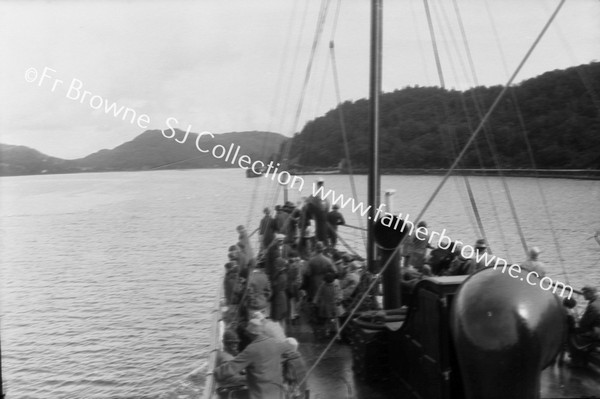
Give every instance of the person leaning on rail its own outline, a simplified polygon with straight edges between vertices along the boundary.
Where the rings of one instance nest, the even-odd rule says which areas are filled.
[[[242,370],[246,370],[246,381],[250,399],[284,399],[285,393],[282,363],[285,358],[295,356],[295,347],[286,340],[279,340],[265,335],[263,322],[259,319],[251,319],[248,324],[246,332],[252,337],[252,342],[240,353],[232,359],[225,361],[214,370],[214,375],[217,381],[223,381],[238,375]]]
[[[528,259],[519,265],[524,269],[533,272],[537,273],[538,276],[541,280],[546,274],[544,264],[538,260],[539,255],[541,252],[538,247],[531,247],[528,252]]]

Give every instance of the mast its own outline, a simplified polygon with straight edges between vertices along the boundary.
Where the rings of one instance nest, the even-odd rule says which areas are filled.
[[[380,187],[379,164],[378,153],[379,155],[379,116],[381,84],[381,60],[382,38],[382,4],[383,0],[371,0],[371,36],[370,59],[370,151],[368,185],[368,203],[370,206],[367,224],[368,231],[367,254],[367,263],[369,271],[373,273],[377,272],[379,268],[377,261],[377,249],[375,245],[373,230],[375,220],[376,209],[380,202]]]

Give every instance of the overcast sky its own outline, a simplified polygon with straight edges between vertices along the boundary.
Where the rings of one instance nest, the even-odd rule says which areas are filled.
[[[184,131],[190,123],[193,132],[209,131],[215,133],[251,130],[270,130],[289,136],[302,128],[303,124],[335,107],[336,103],[328,45],[333,36],[343,100],[354,100],[368,96],[369,0],[343,0],[335,33],[333,28],[339,0],[331,0],[321,41],[318,47],[299,124],[293,123],[322,1],[312,0],[266,0],[86,1],[56,1],[0,1],[0,101],[1,110],[0,143],[26,145],[50,155],[65,158],[77,158],[130,140],[148,128],[165,129],[167,118],[176,118]],[[457,0],[471,51],[479,84],[488,85],[505,83],[559,2],[555,0]],[[411,85],[439,85],[422,0],[391,1],[384,1],[384,91],[390,91]],[[600,59],[600,0],[569,0],[516,81],[543,73]],[[430,0],[447,88],[464,89],[475,84],[468,67],[452,0]],[[103,101],[132,109],[137,115],[147,114],[150,122],[130,123],[131,111],[124,120],[92,107]],[[74,78],[82,83],[78,93],[74,88],[67,97]],[[40,81],[44,68],[52,76]],[[90,93],[81,101],[84,89]]]

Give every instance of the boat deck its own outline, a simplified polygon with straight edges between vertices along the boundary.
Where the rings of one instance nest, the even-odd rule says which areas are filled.
[[[399,383],[379,382],[369,383],[356,377],[353,367],[352,347],[348,344],[335,342],[308,378],[308,388],[310,392],[310,399],[354,398],[358,399],[367,398],[371,399],[388,398],[410,398],[415,397]],[[541,389],[541,398],[600,398],[600,368],[592,365],[586,368],[576,368],[570,367],[567,360],[563,366],[554,365],[547,368],[542,372]],[[287,334],[297,339],[300,344],[299,349],[309,369],[327,346],[331,338],[323,339],[316,338],[306,316],[302,315],[297,324],[287,326]]]

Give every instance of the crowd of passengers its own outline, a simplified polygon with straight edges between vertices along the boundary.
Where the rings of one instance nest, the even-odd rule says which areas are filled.
[[[224,284],[225,303],[235,310],[237,319],[223,335],[224,352],[219,353],[218,366],[214,372],[222,390],[245,383],[250,398],[302,398],[305,394],[305,365],[298,351],[298,342],[293,338],[286,336],[287,325],[297,324],[300,314],[300,307],[308,308],[313,327],[324,336],[338,335],[339,320],[346,312],[344,305],[352,301],[360,279],[360,272],[364,265],[362,258],[336,249],[337,233],[335,228],[331,229],[326,241],[316,241],[315,230],[310,221],[301,220],[301,210],[289,202],[282,206],[276,206],[274,218],[266,207],[258,231],[260,249],[256,257],[253,252],[248,234],[244,226],[237,226],[238,242],[229,248]],[[337,226],[346,223],[335,206],[327,215],[328,224]]]
[[[266,207],[258,229],[260,249],[256,257],[253,253],[249,236],[244,226],[237,226],[238,242],[229,248],[224,287],[226,303],[235,307],[239,321],[224,336],[224,352],[220,353],[218,366],[214,374],[224,387],[246,384],[250,398],[302,398],[305,393],[305,365],[298,351],[298,341],[286,336],[287,325],[297,323],[301,308],[309,308],[313,327],[326,337],[330,336],[339,339],[339,319],[346,316],[356,299],[357,289],[364,273],[364,260],[358,256],[337,249],[337,226],[346,223],[336,206],[326,213],[329,233],[325,241],[317,241],[310,221],[302,219],[301,203],[296,206],[288,201],[285,205],[275,207],[275,215]],[[416,283],[427,276],[470,275],[486,267],[483,261],[477,262],[476,257],[489,250],[485,239],[476,240],[475,252],[471,258],[463,257],[461,246],[457,246],[444,267],[438,267],[441,260],[429,255],[432,249],[427,237],[412,235],[406,239],[402,249],[401,285],[405,292],[410,292]],[[579,321],[571,314],[572,335],[569,347],[574,361],[587,358],[582,355],[595,348],[600,340],[600,302],[596,288],[587,285],[582,291],[589,304]],[[536,247],[529,249],[529,258],[520,264],[523,269],[537,272],[541,279],[546,274],[544,264],[538,259],[541,251]],[[426,222],[420,221],[416,227],[427,227]]]

